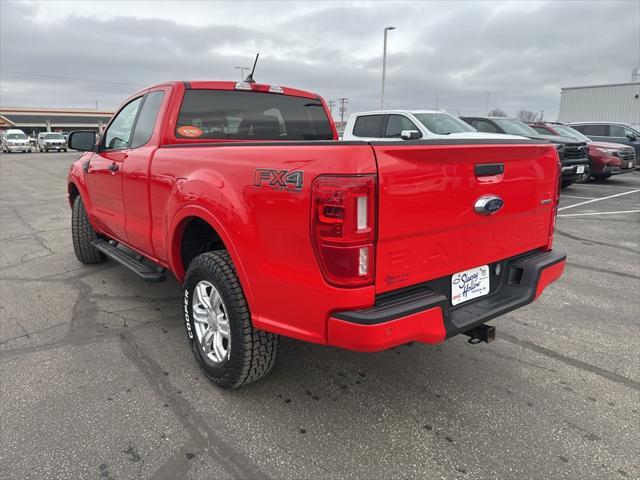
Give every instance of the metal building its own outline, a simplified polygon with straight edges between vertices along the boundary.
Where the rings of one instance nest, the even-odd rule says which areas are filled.
[[[624,122],[640,127],[640,82],[629,83],[562,88],[559,116],[558,120],[562,122],[599,121]]]

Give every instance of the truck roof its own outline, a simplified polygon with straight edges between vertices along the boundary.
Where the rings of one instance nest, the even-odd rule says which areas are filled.
[[[406,110],[398,109],[390,110],[379,110],[360,112],[353,114],[358,116],[362,115],[385,114],[405,114],[407,113],[412,114],[431,113],[446,114],[450,114],[444,110],[434,110],[424,109]]]
[[[230,91],[236,90],[241,91],[249,91],[245,88],[235,88],[240,84],[249,85],[244,82],[228,81],[209,81],[198,80],[194,81],[171,81],[160,83],[144,88],[140,92],[153,88],[164,86],[171,86],[182,85],[187,89],[229,90]],[[295,96],[316,99],[321,98],[315,93],[284,86],[281,85],[257,83],[251,84],[251,90],[258,91],[269,92],[270,87],[282,88],[281,94],[289,96]],[[274,94],[279,92],[270,92]]]

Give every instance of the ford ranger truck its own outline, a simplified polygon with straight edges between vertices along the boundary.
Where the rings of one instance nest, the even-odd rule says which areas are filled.
[[[475,342],[492,340],[493,330],[485,322],[534,301],[564,271],[566,253],[552,247],[560,178],[558,155],[553,144],[529,139],[447,139],[392,142],[339,141],[325,101],[315,94],[290,88],[256,83],[199,81],[163,83],[135,93],[121,106],[101,136],[87,130],[70,133],[69,147],[84,152],[70,168],[68,186],[74,250],[80,263],[96,264],[112,258],[151,283],[164,280],[169,272],[183,285],[183,323],[193,354],[207,376],[217,385],[229,389],[257,380],[269,372],[274,363],[280,335],[310,342],[365,352],[380,351],[411,342],[437,344],[462,332]]]

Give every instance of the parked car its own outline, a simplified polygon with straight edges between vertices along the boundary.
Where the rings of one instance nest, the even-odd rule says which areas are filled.
[[[634,148],[637,160],[640,156],[640,131],[628,124],[615,122],[572,122],[567,124],[581,133],[595,141],[599,141],[616,143],[629,145]]]
[[[541,122],[533,124],[529,124],[533,129],[542,134],[548,134],[557,135],[574,138],[579,141],[584,141],[588,143],[590,164],[588,170],[583,174],[578,176],[577,181],[589,181],[591,177],[598,180],[605,180],[613,175],[633,171],[636,165],[636,156],[633,147],[621,144],[606,142],[595,142],[578,131],[569,126],[555,122]]]
[[[37,147],[40,152],[47,152],[51,150],[67,152],[67,142],[64,136],[60,133],[44,132],[38,133]]]
[[[10,129],[3,132],[1,136],[1,145],[2,151],[7,153],[20,152],[31,152],[31,147],[27,135],[22,130],[16,129]]]
[[[586,142],[582,141],[577,141],[573,138],[551,135],[544,135],[537,132],[529,126],[517,119],[500,117],[488,117],[460,117],[466,122],[481,132],[496,133],[524,136],[528,138],[548,141],[556,145],[559,157],[562,164],[562,175],[561,186],[564,188],[574,183],[577,179],[579,175],[584,175],[589,166],[588,149]]]
[[[559,159],[552,144],[526,139],[448,139],[419,142],[340,142],[327,105],[318,95],[296,89],[245,82],[195,82],[163,83],[138,92],[125,102],[98,140],[94,131],[72,132],[69,137],[70,148],[86,152],[71,167],[68,178],[74,251],[80,263],[97,264],[110,257],[149,281],[164,281],[167,270],[183,283],[182,309],[186,333],[194,354],[207,376],[220,387],[234,388],[261,378],[273,367],[279,335],[359,351],[379,351],[414,341],[435,344],[463,332],[475,341],[490,341],[495,331],[484,322],[533,301],[562,274],[567,255],[552,245],[558,201]]]
[[[513,138],[494,134],[481,133],[464,122],[444,111],[428,110],[384,110],[355,113],[350,116],[345,127],[342,139],[346,141],[351,140],[372,141],[376,140],[395,141],[424,139],[463,138],[468,139],[487,138],[500,139]]]

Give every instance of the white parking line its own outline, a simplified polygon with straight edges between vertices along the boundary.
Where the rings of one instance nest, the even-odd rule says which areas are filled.
[[[626,189],[633,188],[635,187],[623,186],[614,185],[594,184],[575,184],[575,183],[571,185],[571,188],[576,187],[582,187],[603,188],[609,188]]]
[[[595,199],[595,197],[591,197],[573,196],[561,194],[561,198],[570,198],[579,199],[590,200]]]
[[[628,210],[626,211],[603,212],[576,213],[578,214],[568,214],[556,215],[559,217],[575,217],[579,216],[602,215],[611,215],[616,214],[635,213],[640,212],[640,210]]]
[[[589,200],[584,202],[580,202],[576,204],[565,206],[558,209],[558,211],[562,211],[568,209],[592,203],[609,199],[630,194],[640,192],[640,189],[637,189],[630,191],[616,194],[605,197]]]

